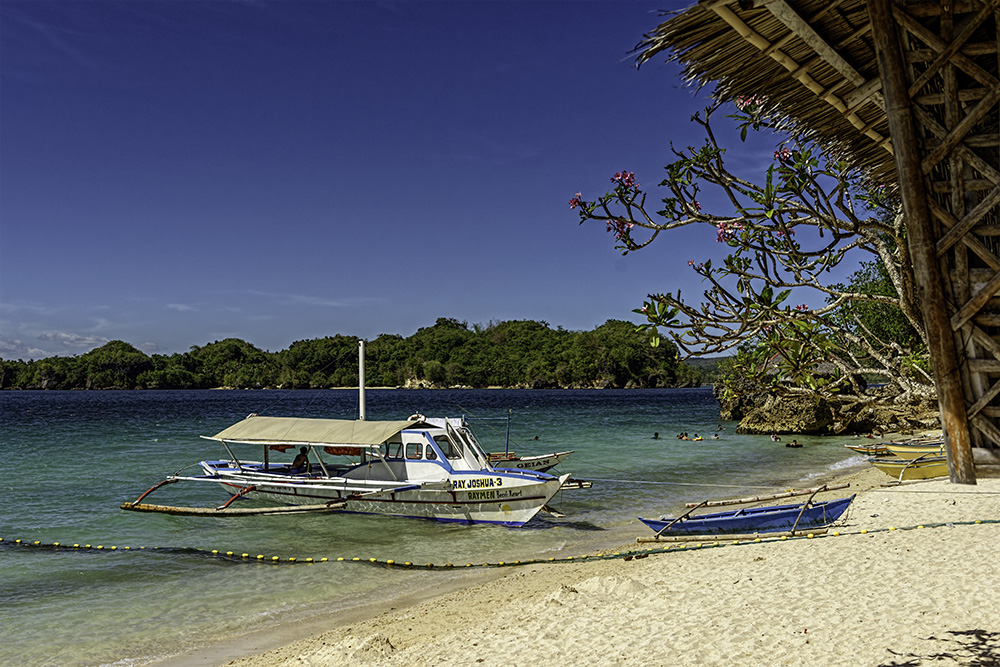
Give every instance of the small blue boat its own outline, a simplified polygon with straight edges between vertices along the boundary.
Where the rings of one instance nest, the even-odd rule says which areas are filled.
[[[800,531],[825,527],[839,519],[854,499],[853,495],[845,498],[815,503],[747,508],[679,518],[646,519],[639,516],[641,521],[660,535],[696,535],[769,533],[795,530]]]

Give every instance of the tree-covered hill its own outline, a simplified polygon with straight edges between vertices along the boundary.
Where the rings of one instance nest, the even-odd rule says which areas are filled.
[[[524,388],[659,387],[686,386],[699,383],[699,372],[678,363],[676,349],[670,343],[651,347],[647,336],[630,323],[612,319],[591,331],[569,331],[536,321],[509,321],[471,326],[453,319],[439,318],[433,326],[422,328],[409,337],[384,334],[366,343],[366,382],[367,386],[410,387],[519,387]],[[26,361],[0,360],[0,389],[192,389],[222,387],[245,388],[323,388],[357,386],[358,378],[358,337],[337,335],[293,342],[287,350],[266,352],[244,341],[233,338],[193,347],[186,353],[149,356],[124,341],[112,341],[83,355]]]

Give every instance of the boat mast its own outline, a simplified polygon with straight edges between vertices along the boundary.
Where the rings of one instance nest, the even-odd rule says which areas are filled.
[[[364,356],[365,340],[359,340],[359,420],[363,421],[366,419],[365,402],[365,360]]]

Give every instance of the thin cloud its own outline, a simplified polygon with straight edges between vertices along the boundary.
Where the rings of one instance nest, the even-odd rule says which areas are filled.
[[[38,359],[49,355],[42,349],[29,346],[18,339],[4,339],[0,338],[0,357],[8,359]]]
[[[71,333],[57,332],[45,332],[38,335],[37,339],[42,341],[55,342],[72,349],[92,349],[108,343],[110,339],[101,336],[83,335]]]

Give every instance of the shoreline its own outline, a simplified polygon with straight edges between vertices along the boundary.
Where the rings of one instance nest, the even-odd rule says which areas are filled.
[[[613,572],[629,572],[640,560],[628,562],[618,559],[583,563],[537,564],[510,569],[482,570],[462,574],[394,599],[377,601],[347,610],[284,623],[250,636],[236,637],[153,663],[161,667],[184,667],[228,664],[237,667],[272,667],[347,661],[352,664],[397,664],[397,654],[406,653],[410,661],[428,658],[419,651],[441,644],[435,633],[444,626],[434,620],[424,630],[412,628],[414,618],[428,614],[448,617],[447,627],[477,625],[482,620],[482,605],[472,600],[486,600],[485,608],[506,608],[516,619],[519,599],[558,594],[566,587],[575,591],[593,577],[616,577]],[[817,495],[817,500],[858,493],[848,523],[877,529],[879,513],[859,518],[858,506],[873,505],[873,495],[895,492],[897,496],[908,493],[909,484],[898,487],[882,487],[891,479],[872,467],[842,474],[823,475],[810,482],[811,487],[829,483],[851,483],[851,487]],[[456,646],[454,656],[435,648],[434,660],[440,664],[466,664],[468,656]],[[685,554],[656,554],[648,560],[641,556],[643,566],[694,557],[694,549]],[[1000,480],[982,480],[971,495],[985,497],[983,493],[1000,492]],[[662,549],[664,545],[630,545],[619,545],[618,550]],[[741,555],[724,557],[727,566],[744,565]],[[773,538],[748,549],[775,549]],[[919,483],[951,486],[951,493],[960,493],[945,479]],[[1000,536],[997,526],[977,526],[977,530],[994,531],[992,535]],[[643,590],[641,579],[628,587]],[[612,544],[599,552],[605,553],[616,550]],[[487,659],[485,664],[508,664]],[[802,550],[801,545],[789,550]]]

